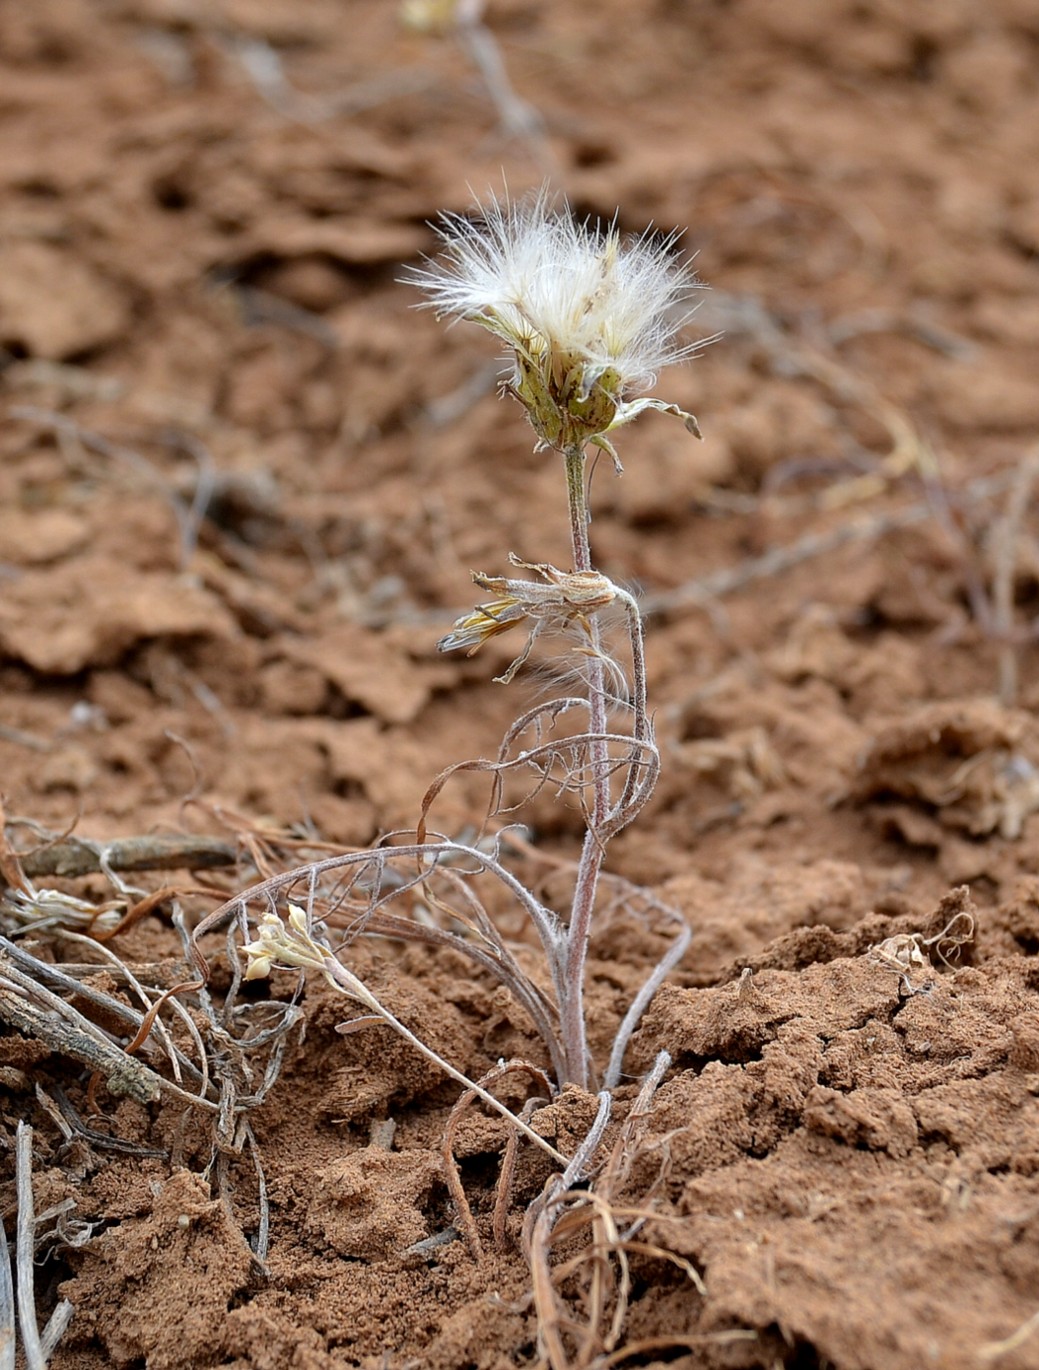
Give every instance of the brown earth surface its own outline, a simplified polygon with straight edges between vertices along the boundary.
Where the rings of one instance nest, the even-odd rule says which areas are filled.
[[[1039,12],[1030,0],[655,0],[575,5],[491,0],[485,19],[522,106],[493,99],[462,36],[409,29],[390,0],[12,0],[0,6],[0,770],[7,824],[2,877],[13,888],[20,853],[38,897],[1,903],[2,1218],[14,1233],[14,1124],[32,1122],[40,1318],[65,1295],[76,1309],[52,1364],[58,1369],[488,1369],[551,1364],[866,1370],[1039,1367],[1039,516]],[[643,593],[663,776],[648,810],[609,850],[610,869],[685,916],[694,940],[637,1031],[584,1210],[572,1203],[546,1257],[557,1292],[535,1291],[522,1217],[552,1172],[549,1159],[523,1144],[505,1214],[493,1214],[506,1126],[470,1108],[453,1143],[484,1254],[461,1237],[439,1149],[459,1088],[381,1025],[336,1034],[353,1010],[319,980],[245,987],[234,1021],[218,1016],[230,966],[221,935],[203,939],[214,980],[159,1015],[190,1061],[189,1019],[213,1053],[207,1108],[107,1076],[18,1017],[10,944],[77,975],[60,995],[123,1046],[132,1034],[86,994],[139,1006],[126,967],[151,995],[191,978],[174,914],[198,918],[266,873],[415,824],[425,786],[448,763],[494,753],[505,728],[549,686],[529,670],[500,687],[511,639],[467,659],[436,655],[435,640],[470,601],[469,568],[499,572],[509,551],[565,567],[569,557],[559,457],[537,454],[518,406],[496,398],[493,350],[478,329],[440,326],[398,276],[435,243],[427,220],[493,187],[520,193],[549,175],[580,214],[618,215],[625,230],[679,226],[707,283],[692,334],[723,336],[657,390],[701,418],[703,444],[655,415],[620,435],[625,474],[595,473],[593,547],[602,570]],[[546,1061],[522,1009],[456,951],[366,938],[347,959],[408,1026],[474,1079],[508,1056]],[[589,966],[589,1028],[598,1063],[663,943],[623,902],[601,921]],[[48,874],[47,844],[71,831],[92,843],[186,833],[237,847],[237,868]],[[539,795],[515,869],[546,889],[578,852],[580,814]],[[40,917],[52,888],[138,920],[103,944]],[[535,1130],[569,1156],[588,1131],[596,1100],[570,1088],[532,1114]],[[439,830],[473,835],[487,784],[468,774],[440,798]],[[216,1112],[231,1059],[256,1107]],[[660,1049],[673,1061],[652,1099],[632,1104]],[[155,1032],[134,1059],[173,1082]],[[518,1109],[528,1084],[511,1080],[501,1095]],[[611,1211],[631,1249],[608,1242]]]

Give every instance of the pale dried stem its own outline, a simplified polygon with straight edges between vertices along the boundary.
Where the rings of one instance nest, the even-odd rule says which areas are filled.
[[[832,529],[809,533],[789,544],[773,548],[763,554],[672,589],[647,596],[643,606],[646,614],[673,613],[692,608],[710,606],[713,602],[761,581],[775,578],[807,562],[830,554],[846,546],[877,539],[892,532],[931,521],[936,517],[933,498],[891,511],[849,518]],[[956,507],[967,507],[995,497],[1013,486],[1017,469],[1012,473],[1003,472],[971,482],[956,498]]]
[[[44,1042],[55,1053],[77,1060],[102,1075],[111,1093],[131,1097],[142,1103],[154,1102],[160,1095],[164,1083],[157,1074],[113,1045],[103,1033],[55,994],[0,962],[0,1018],[19,1031]]]
[[[619,1342],[628,1311],[631,1289],[629,1252],[669,1261],[683,1270],[701,1295],[706,1293],[698,1271],[681,1256],[653,1244],[632,1240],[632,1234],[652,1214],[648,1209],[619,1205],[612,1198],[627,1180],[655,1093],[672,1061],[668,1052],[660,1051],[631,1108],[601,1175],[587,1189],[575,1190],[559,1181],[531,1208],[524,1226],[526,1247],[531,1268],[541,1350],[552,1370],[569,1370],[600,1365]],[[558,1291],[564,1281],[583,1270],[589,1273],[584,1293],[586,1318],[580,1324],[569,1313]],[[553,1244],[573,1236],[590,1227],[590,1243],[570,1259],[553,1268],[549,1262]],[[597,1146],[602,1134],[602,1110],[588,1138]],[[573,1337],[575,1351],[568,1353],[563,1334]],[[608,1327],[604,1327],[611,1301],[613,1305]],[[627,1229],[622,1231],[618,1220],[625,1219]],[[583,1157],[586,1169],[589,1155]]]
[[[511,1130],[508,1135],[502,1159],[493,1212],[492,1227],[496,1248],[500,1251],[506,1250],[508,1244],[506,1225],[507,1215],[513,1187],[518,1149],[519,1134]],[[531,1098],[526,1101],[518,1116],[525,1122],[529,1122],[539,1103],[539,1099]]]
[[[531,1271],[535,1309],[537,1313],[539,1346],[553,1370],[571,1370],[572,1366],[588,1364],[583,1357],[587,1342],[574,1362],[568,1356],[563,1339],[563,1328],[573,1326],[557,1294],[549,1259],[552,1234],[565,1204],[587,1202],[587,1193],[572,1193],[574,1184],[586,1175],[588,1166],[601,1141],[611,1113],[612,1097],[605,1091],[600,1094],[596,1118],[570,1165],[529,1208],[524,1220],[523,1243]]]
[[[589,730],[592,735],[593,801],[581,854],[566,939],[566,958],[560,992],[561,1037],[567,1066],[567,1079],[586,1089],[590,1078],[584,1005],[584,975],[598,880],[605,852],[598,830],[606,821],[611,802],[606,743],[601,740],[606,731],[606,703],[604,672],[600,654],[601,639],[596,619],[590,621],[590,654],[587,669]],[[589,516],[585,486],[585,461],[583,449],[572,449],[565,454],[574,571],[592,571],[588,530]]]
[[[464,1113],[476,1098],[507,1075],[522,1072],[543,1088],[546,1097],[550,1098],[553,1091],[547,1076],[537,1067],[522,1059],[501,1062],[461,1095],[452,1108],[442,1138],[441,1151],[446,1181],[464,1234],[476,1259],[482,1259],[483,1251],[476,1223],[462,1185],[453,1151],[455,1135]],[[503,1197],[507,1199],[512,1183],[519,1131],[510,1130],[503,1161],[495,1210],[494,1228],[497,1246],[504,1245],[504,1214]],[[527,1129],[532,1111],[537,1102],[536,1098],[527,1102],[515,1117]]]
[[[43,1370],[45,1364],[36,1315],[34,1286],[35,1222],[31,1172],[32,1168],[32,1128],[20,1121],[16,1131],[16,1181],[17,1203],[16,1236],[16,1267],[18,1322],[27,1370]]]
[[[8,939],[0,935],[0,1016],[47,1042],[56,1051],[79,1060],[103,1074],[111,1092],[151,1103],[163,1091],[203,1108],[215,1108],[213,1100],[184,1090],[174,1081],[169,1081],[116,1045],[109,1035],[48,987],[47,983],[89,1002],[101,1012],[127,1024],[136,1036],[145,1024],[146,1015],[70,975],[57,966],[42,962]],[[170,1042],[168,1054],[178,1073],[200,1088],[204,1088],[205,1074]]]
[[[553,1202],[572,1191],[574,1185],[586,1178],[589,1164],[600,1144],[611,1115],[613,1102],[611,1094],[606,1090],[599,1092],[596,1116],[588,1132],[562,1174],[554,1180],[528,1213],[528,1222],[536,1222]]]
[[[42,845],[18,854],[23,873],[31,879],[55,876],[69,878],[104,871],[131,872],[181,868],[196,869],[232,866],[239,860],[239,853],[228,843],[211,837],[175,834],[147,834],[105,843],[71,837],[47,841]],[[17,820],[12,820],[9,827],[18,826]]]
[[[460,5],[458,9],[457,32],[460,41],[480,75],[497,112],[502,130],[509,137],[517,137],[527,142],[542,170],[547,174],[555,174],[558,169],[545,141],[543,120],[537,109],[517,95],[510,82],[503,57],[494,36],[481,21],[480,12],[482,6]]]
[[[15,1179],[17,1203],[16,1234],[16,1278],[18,1322],[26,1370],[45,1370],[47,1362],[68,1325],[74,1311],[72,1303],[66,1299],[60,1300],[41,1336],[36,1316],[34,1279],[36,1236],[36,1224],[32,1186],[32,1128],[21,1120],[17,1125],[15,1145]],[[14,1347],[12,1339],[10,1363],[14,1364]]]
[[[651,1111],[652,1102],[665,1074],[672,1064],[672,1056],[664,1049],[657,1053],[653,1066],[643,1081],[636,1099],[631,1107],[597,1188],[604,1198],[610,1199],[622,1189],[628,1178],[639,1140]],[[630,1229],[625,1236],[634,1235]]]
[[[1015,639],[1014,624],[1014,585],[1022,525],[1039,473],[1039,450],[1019,465],[1008,500],[1005,515],[993,529],[994,555],[993,583],[992,588],[994,628],[999,644],[999,698],[1004,707],[1016,706],[1018,694],[1018,643]]]
[[[330,953],[324,959],[321,968],[328,980],[350,998],[359,1002],[374,1015],[382,1020],[424,1057],[447,1074],[466,1090],[472,1092],[559,1164],[569,1167],[574,1164],[502,1104],[487,1090],[472,1080],[426,1044]]]
[[[587,668],[589,733],[593,799],[577,874],[566,938],[566,956],[560,994],[561,1035],[568,1079],[587,1089],[590,1064],[588,1055],[584,1000],[585,969],[598,884],[608,840],[636,817],[655,786],[659,765],[646,705],[646,681],[641,618],[632,596],[619,592],[627,612],[631,648],[634,732],[628,746],[645,749],[652,761],[645,774],[640,772],[633,751],[619,803],[614,807],[611,795],[611,767],[606,720],[606,693],[599,626],[593,615],[589,627],[591,642]],[[592,571],[588,532],[589,516],[585,484],[585,460],[583,450],[574,448],[564,454],[575,571]]]
[[[16,1360],[16,1311],[14,1287],[9,1246],[4,1225],[0,1215],[0,1370],[15,1370]]]
[[[1016,1351],[1039,1332],[1039,1309],[1027,1319],[1009,1336],[1004,1340],[984,1344],[978,1351],[978,1360],[985,1364],[990,1364]]]
[[[482,966],[510,989],[529,1013],[550,1054],[557,1075],[563,1075],[563,1060],[550,1004],[519,967],[486,915],[476,920],[482,942],[469,941],[442,930],[424,929],[384,907],[439,876],[459,889],[462,873],[437,863],[450,858],[465,860],[476,872],[485,872],[503,884],[533,923],[554,977],[561,958],[562,935],[556,917],[493,857],[470,845],[443,840],[390,846],[335,856],[274,876],[217,908],[198,925],[193,936],[194,957],[203,976],[206,972],[205,960],[197,950],[198,939],[228,918],[245,910],[248,901],[276,907],[280,897],[289,897],[302,884],[307,887],[303,903],[309,918],[326,918],[315,909],[321,880],[336,872],[358,870],[357,878],[374,882],[366,900],[357,911],[355,933],[410,938],[452,946]],[[384,889],[387,871],[408,861],[423,863],[409,878]]]
[[[624,1056],[633,1034],[647,1008],[669,973],[681,960],[691,941],[692,929],[679,917],[677,934],[670,948],[652,970],[629,1007],[617,1031],[603,1080],[604,1088],[615,1088],[620,1082]]]
[[[156,1005],[133,972],[110,948],[85,935],[64,928],[60,933],[62,941],[71,941],[90,948],[101,956],[113,969],[121,972],[121,976],[143,1005],[146,1016],[154,1012]],[[200,1096],[205,1096],[209,1086],[208,1061],[201,1035],[192,1017],[175,996],[167,996],[165,1000],[180,1019],[194,1045],[200,1063],[195,1079]],[[165,1050],[176,1084],[183,1085],[180,1054],[161,1019],[155,1016],[153,1030]],[[143,1024],[143,1017],[138,1032]]]
[[[749,1329],[729,1329],[712,1333],[665,1336],[641,1339],[628,1343],[621,1349],[597,1361],[596,1370],[610,1370],[635,1356],[650,1356],[659,1361],[655,1353],[662,1351],[686,1350],[693,1351],[702,1347],[723,1346],[757,1342],[760,1338],[759,1330]]]
[[[255,1242],[254,1257],[261,1267],[265,1266],[269,1247],[270,1223],[270,1211],[265,1170],[263,1166],[261,1153],[252,1128],[247,1119],[242,1119],[242,1132],[249,1149],[257,1179],[258,1222]]]

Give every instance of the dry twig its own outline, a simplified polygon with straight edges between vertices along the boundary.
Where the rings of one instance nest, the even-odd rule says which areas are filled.
[[[993,529],[993,549],[992,603],[994,635],[999,643],[999,699],[1008,708],[1016,706],[1018,693],[1018,663],[1019,637],[1014,630],[1014,585],[1022,526],[1039,474],[1039,448],[1017,468],[1004,516]]]
[[[32,1130],[25,1122],[19,1122],[16,1133],[16,1189],[18,1205],[16,1237],[17,1293],[18,1322],[27,1370],[44,1370],[50,1357],[64,1333],[75,1309],[69,1300],[63,1300],[57,1304],[41,1336],[36,1316],[34,1280],[36,1239],[36,1226],[32,1187]]]
[[[457,1211],[459,1223],[475,1257],[482,1260],[482,1245],[473,1215],[462,1185],[453,1150],[454,1139],[463,1114],[479,1095],[479,1090],[486,1090],[509,1074],[523,1073],[528,1075],[535,1084],[540,1085],[545,1099],[550,1099],[554,1092],[547,1076],[537,1067],[523,1060],[501,1062],[461,1095],[453,1107],[444,1130],[441,1151],[446,1181]],[[502,1165],[495,1209],[495,1234],[498,1247],[504,1244],[504,1212],[512,1182],[519,1132],[510,1130]],[[518,1116],[524,1124],[529,1123],[530,1110],[538,1100],[530,1100]]]
[[[71,878],[102,872],[126,873],[175,869],[212,869],[236,865],[240,853],[228,843],[211,837],[182,834],[147,834],[103,843],[82,838],[63,838],[19,853],[22,870],[29,879],[48,877]]]

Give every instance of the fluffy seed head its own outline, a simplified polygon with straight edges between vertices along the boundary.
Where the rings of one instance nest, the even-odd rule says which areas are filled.
[[[533,198],[514,203],[493,198],[471,218],[445,213],[436,227],[444,245],[440,259],[411,274],[410,281],[426,292],[439,315],[454,315],[481,325],[510,346],[514,369],[505,387],[523,403],[542,445],[568,451],[593,442],[613,453],[604,434],[650,407],[681,415],[695,433],[695,419],[656,399],[630,399],[653,385],[659,368],[690,356],[698,345],[682,346],[677,335],[689,316],[681,310],[697,283],[688,264],[676,252],[676,235],[622,238],[614,221],[604,227],[552,209],[545,189]]]

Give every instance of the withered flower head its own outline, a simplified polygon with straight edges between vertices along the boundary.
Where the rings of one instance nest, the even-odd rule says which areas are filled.
[[[547,628],[564,629],[575,624],[588,633],[588,615],[613,602],[619,591],[606,577],[595,571],[564,572],[547,563],[529,563],[510,553],[509,560],[513,566],[536,572],[542,581],[489,576],[480,572],[471,572],[474,583],[496,595],[495,599],[479,606],[456,621],[450,632],[437,642],[440,652],[466,648],[468,656],[474,654],[484,642],[521,622],[529,623],[528,640],[523,650],[502,676],[495,678],[502,683],[509,683],[526,659],[535,640]]]
[[[517,203],[493,198],[471,218],[445,212],[437,228],[443,243],[442,257],[408,278],[426,292],[439,315],[453,315],[477,323],[504,341],[512,351],[513,369],[505,387],[522,402],[542,445],[569,452],[592,443],[615,455],[605,434],[650,408],[677,415],[699,436],[694,417],[656,398],[632,398],[653,386],[660,368],[691,356],[700,344],[682,345],[677,337],[689,314],[681,309],[697,282],[688,264],[676,251],[677,236],[644,235],[622,239],[615,221],[603,227],[551,209],[547,190]]]

